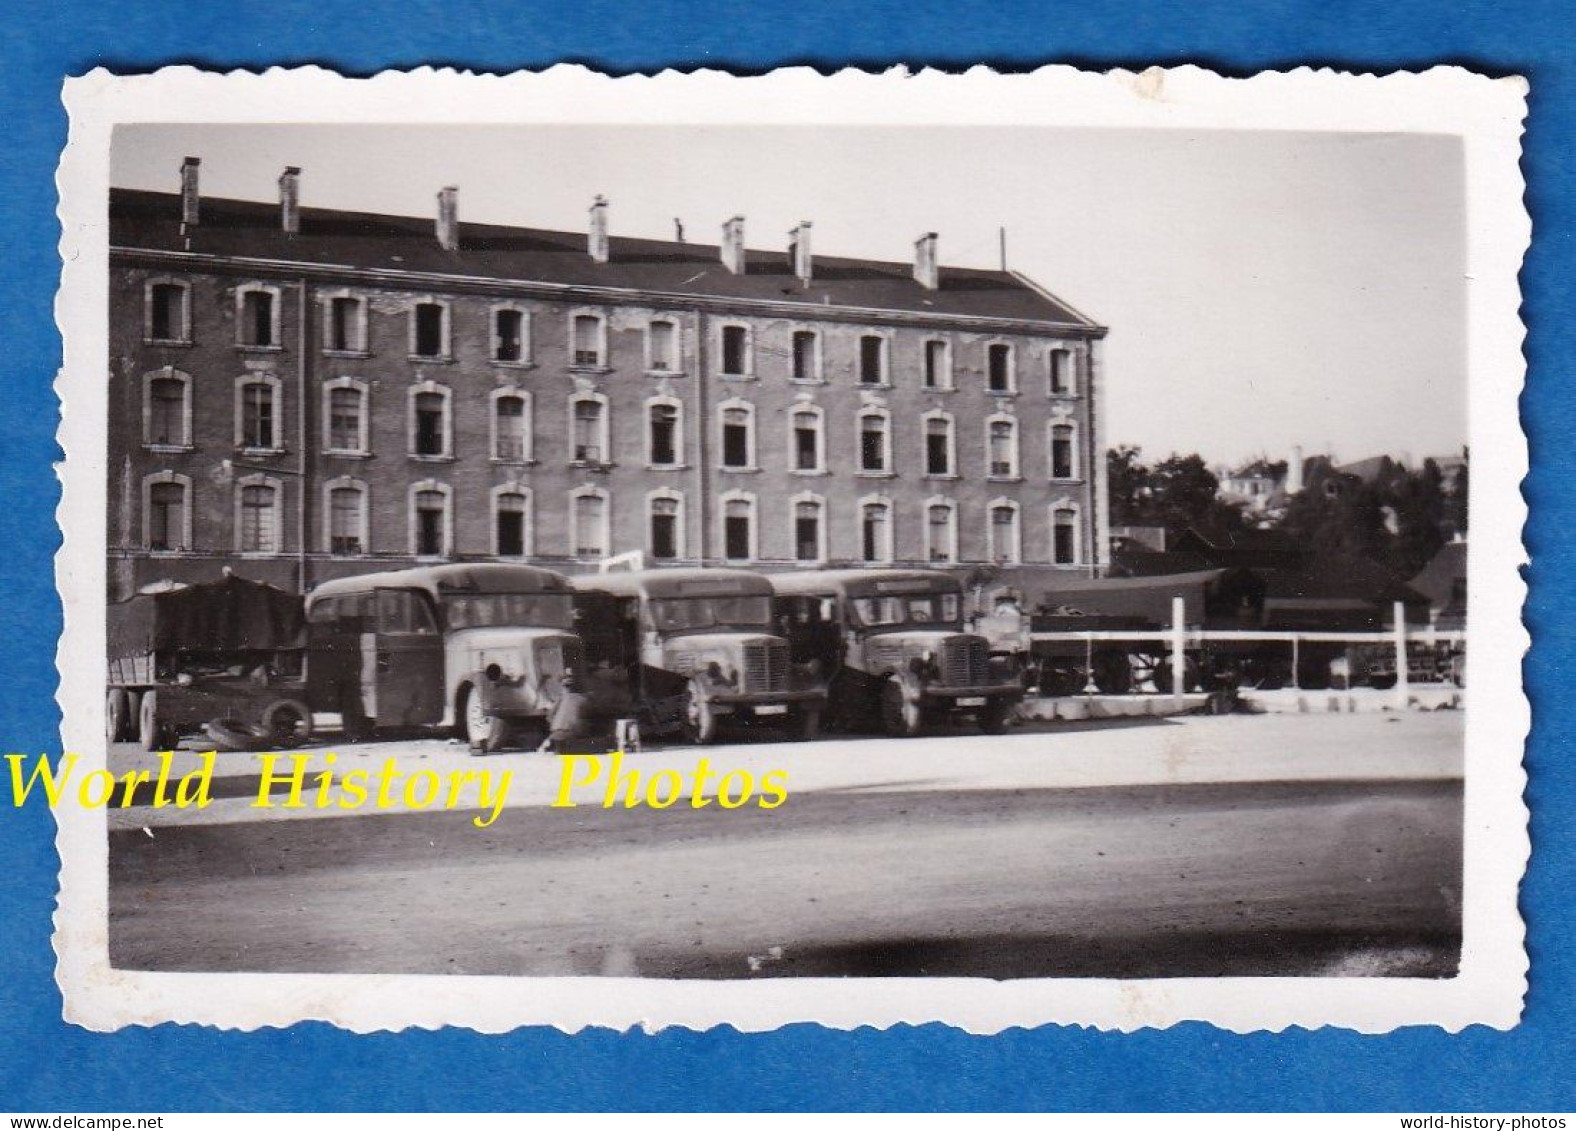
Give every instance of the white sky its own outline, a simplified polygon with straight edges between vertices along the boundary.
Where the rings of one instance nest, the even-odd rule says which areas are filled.
[[[942,265],[996,266],[999,225],[1006,225],[1009,263],[1111,329],[1105,347],[1109,443],[1139,443],[1149,457],[1197,450],[1212,462],[1287,455],[1294,444],[1349,460],[1385,452],[1416,457],[1459,451],[1466,438],[1464,185],[1461,144],[1444,136],[993,128],[248,126],[139,125],[116,129],[111,175],[114,185],[174,191],[181,157],[201,156],[204,195],[273,200],[282,167],[302,165],[302,204],[427,216],[442,185],[460,186],[460,219],[580,231],[593,195],[609,197],[613,234],[671,238],[676,216],[693,242],[716,242],[723,219],[744,213],[751,248],[782,247],[795,221],[813,220],[816,253],[906,260],[919,233],[938,230]]]

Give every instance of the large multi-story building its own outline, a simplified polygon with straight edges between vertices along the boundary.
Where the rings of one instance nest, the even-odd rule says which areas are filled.
[[[112,599],[155,581],[212,579],[226,565],[247,576],[305,590],[325,578],[430,560],[523,559],[575,572],[636,549],[652,564],[748,564],[766,569],[850,563],[998,568],[992,576],[1030,590],[1051,571],[1098,571],[1107,551],[1098,343],[1106,331],[1019,273],[940,267],[934,233],[918,239],[912,264],[813,256],[808,222],[775,251],[746,250],[743,218],[727,221],[720,245],[609,237],[609,204],[597,198],[585,234],[460,223],[456,189],[439,193],[436,220],[300,208],[298,169],[282,175],[278,203],[200,199],[197,159],[186,161],[179,194],[115,190],[111,197],[108,547]]]

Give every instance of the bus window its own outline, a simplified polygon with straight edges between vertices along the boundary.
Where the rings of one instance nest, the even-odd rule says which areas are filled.
[[[382,589],[377,591],[377,616],[379,633],[394,634],[436,635],[437,630],[429,608],[421,593],[411,590]]]

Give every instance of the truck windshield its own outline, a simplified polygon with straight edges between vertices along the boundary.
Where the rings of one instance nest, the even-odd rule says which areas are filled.
[[[960,598],[954,592],[903,596],[863,597],[850,601],[853,623],[865,627],[886,627],[903,625],[920,626],[957,623],[960,613]]]
[[[537,593],[529,594],[490,593],[486,594],[446,594],[441,599],[446,627],[449,631],[485,627],[524,627],[566,629],[570,627],[572,614],[571,595],[566,593]]]
[[[769,596],[726,596],[654,599],[650,603],[652,620],[658,631],[678,631],[712,628],[734,628],[755,629],[767,627],[770,623]]]

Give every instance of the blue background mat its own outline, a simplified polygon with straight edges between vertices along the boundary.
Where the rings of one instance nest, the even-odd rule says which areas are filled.
[[[0,402],[0,640],[6,644],[0,735],[6,750],[57,750],[54,649],[61,619],[53,585],[57,405],[50,386],[60,355],[51,309],[58,277],[54,171],[68,125],[58,97],[62,78],[100,65],[137,72],[180,61],[224,68],[315,62],[360,74],[434,62],[497,72],[572,59],[617,73],[700,66],[759,72],[786,63],[1029,67],[1058,60],[1096,67],[1196,62],[1234,74],[1313,63],[1376,72],[1454,62],[1493,74],[1523,73],[1533,84],[1524,161],[1535,238],[1523,275],[1531,375],[1522,406],[1531,444],[1532,655],[1525,670],[1537,713],[1528,759],[1535,856],[1522,896],[1534,973],[1523,1026],[1510,1033],[1416,1029],[1376,1038],[1332,1031],[1236,1036],[1199,1024],[1124,1036],[1050,1027],[977,1039],[940,1026],[838,1034],[803,1025],[764,1035],[670,1031],[656,1036],[522,1030],[500,1038],[453,1031],[358,1037],[321,1024],[243,1035],[175,1025],[102,1036],[62,1025],[49,940],[56,876],[52,818],[42,806],[0,813],[0,950],[9,966],[0,983],[0,1109],[25,1112],[215,1109],[878,1108],[1569,1110],[1576,1108],[1572,923],[1572,773],[1567,680],[1576,669],[1569,482],[1576,465],[1570,434],[1576,401],[1566,374],[1576,332],[1572,213],[1576,206],[1576,43],[1570,3],[1156,3],[671,3],[432,3],[389,6],[244,0],[224,5],[59,3],[14,11],[0,82],[0,112],[5,123],[0,269],[5,274],[3,398]]]

